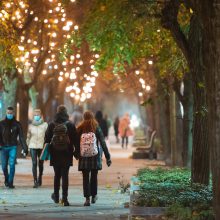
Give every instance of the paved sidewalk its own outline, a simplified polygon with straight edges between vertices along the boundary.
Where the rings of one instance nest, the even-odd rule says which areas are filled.
[[[127,219],[128,209],[124,207],[124,203],[129,202],[129,194],[121,194],[119,188],[119,181],[123,181],[124,184],[129,183],[131,176],[135,175],[135,174],[139,168],[148,166],[153,167],[160,165],[163,166],[163,162],[143,160],[136,160],[130,159],[133,150],[131,146],[128,150],[122,149],[121,150],[119,145],[113,144],[110,149],[113,163],[109,169],[103,162],[103,170],[99,174],[99,190],[98,194],[99,198],[96,204],[90,207],[83,207],[84,197],[83,199],[82,184],[82,177],[81,173],[77,171],[77,162],[74,160],[74,165],[70,170],[70,178],[69,199],[71,206],[69,207],[63,207],[60,205],[54,204],[50,197],[53,190],[53,169],[49,166],[48,162],[45,163],[45,167],[43,179],[43,187],[36,189],[32,189],[33,181],[31,167],[31,159],[19,159],[16,168],[15,184],[16,188],[12,190],[6,189],[3,185],[3,176],[1,171],[0,174],[0,219],[14,219],[18,220],[29,219],[33,220],[38,219],[52,220],[65,219],[84,219],[88,220],[92,219],[96,220],[107,219]]]
[[[59,204],[54,204],[50,198],[51,189],[47,188],[36,189],[19,187],[14,190],[0,189],[3,191],[3,195],[0,200],[1,203],[0,208],[0,219],[56,219],[120,219],[121,216],[126,216],[129,210],[124,208],[124,203],[129,200],[128,194],[122,194],[116,190],[112,189],[103,189],[103,188],[99,190],[99,198],[96,204],[86,207],[83,206],[84,199],[82,196],[82,190],[72,187],[71,187],[69,191],[69,199],[71,206],[69,207],[63,207]]]

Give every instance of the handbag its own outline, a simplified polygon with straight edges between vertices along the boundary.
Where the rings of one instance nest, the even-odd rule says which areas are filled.
[[[40,156],[40,160],[50,160],[49,145],[49,143],[47,143],[45,144]]]

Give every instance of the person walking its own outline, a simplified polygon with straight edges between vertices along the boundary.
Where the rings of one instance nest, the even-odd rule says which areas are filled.
[[[50,165],[53,166],[54,172],[54,191],[51,196],[52,200],[56,203],[59,203],[59,199],[60,181],[62,177],[62,198],[61,203],[65,206],[69,206],[68,197],[69,175],[69,169],[73,164],[73,154],[77,159],[77,155],[79,155],[79,140],[76,129],[74,124],[69,121],[69,116],[66,108],[63,104],[57,107],[57,112],[55,116],[54,121],[49,124],[45,136],[45,143],[49,143],[50,159]]]
[[[118,138],[119,130],[119,123],[120,121],[118,115],[115,119],[114,124],[114,130],[116,139],[116,143],[119,143],[119,136]]]
[[[30,154],[32,159],[32,171],[34,180],[34,184],[33,188],[37,188],[42,185],[43,165],[44,160],[40,160],[40,156],[44,145],[44,138],[46,130],[47,130],[48,124],[43,120],[40,109],[35,109],[33,119],[31,124],[30,124],[28,128],[27,139],[27,143],[30,150]],[[37,167],[39,167],[39,175],[37,178]]]
[[[76,106],[74,109],[74,110],[71,116],[71,121],[75,124],[76,128],[83,119],[83,108],[80,106]]]
[[[5,186],[10,188],[11,189],[15,188],[14,185],[15,166],[17,154],[18,138],[24,153],[26,156],[28,153],[28,149],[23,133],[21,125],[15,118],[14,113],[14,108],[12,107],[8,107],[7,110],[6,114],[6,118],[0,122],[0,145],[2,149],[1,156],[2,168],[5,179],[5,183],[4,181]],[[8,164],[9,163],[10,171],[8,174]]]
[[[125,145],[126,150],[128,146],[128,143],[129,139],[128,141],[129,136],[132,136],[133,134],[133,133],[130,127],[130,118],[128,113],[127,113],[120,119],[119,126],[119,133],[122,139],[122,148],[124,148],[124,143]]]
[[[83,116],[83,122],[78,126],[77,131],[80,138],[80,152],[79,163],[78,167],[79,171],[82,171],[83,177],[83,189],[85,200],[84,206],[90,206],[90,197],[92,197],[91,202],[95,203],[98,197],[97,196],[98,181],[97,180],[98,171],[102,169],[102,159],[99,146],[103,149],[106,160],[107,166],[111,166],[111,159],[105,140],[103,133],[100,127],[94,117],[93,113],[89,111],[86,111]],[[100,142],[100,146],[98,143],[96,142]]]
[[[103,117],[103,115],[102,110],[101,112],[100,110],[96,112],[95,118],[98,123],[98,124],[102,131],[105,138],[106,140],[108,137],[108,126],[107,122]]]
[[[104,119],[107,123],[108,132],[110,130],[112,123],[111,119],[109,118],[107,114],[105,114]]]

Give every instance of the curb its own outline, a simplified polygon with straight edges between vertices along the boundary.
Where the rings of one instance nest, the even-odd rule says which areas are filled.
[[[137,177],[133,176],[132,178],[131,176],[130,187],[130,197],[129,214],[128,219],[131,220],[136,219],[134,218],[138,217],[144,220],[162,220],[164,217],[165,207],[144,207],[134,206],[133,203],[137,198],[139,194],[140,188],[139,186],[140,182]]]

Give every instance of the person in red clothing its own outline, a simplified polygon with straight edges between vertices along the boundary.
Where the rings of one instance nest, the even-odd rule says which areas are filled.
[[[124,148],[124,143],[125,145],[126,150],[128,146],[128,140],[129,136],[132,136],[133,134],[133,132],[130,127],[130,118],[128,113],[127,113],[120,119],[119,126],[119,133],[122,139],[122,148]]]

